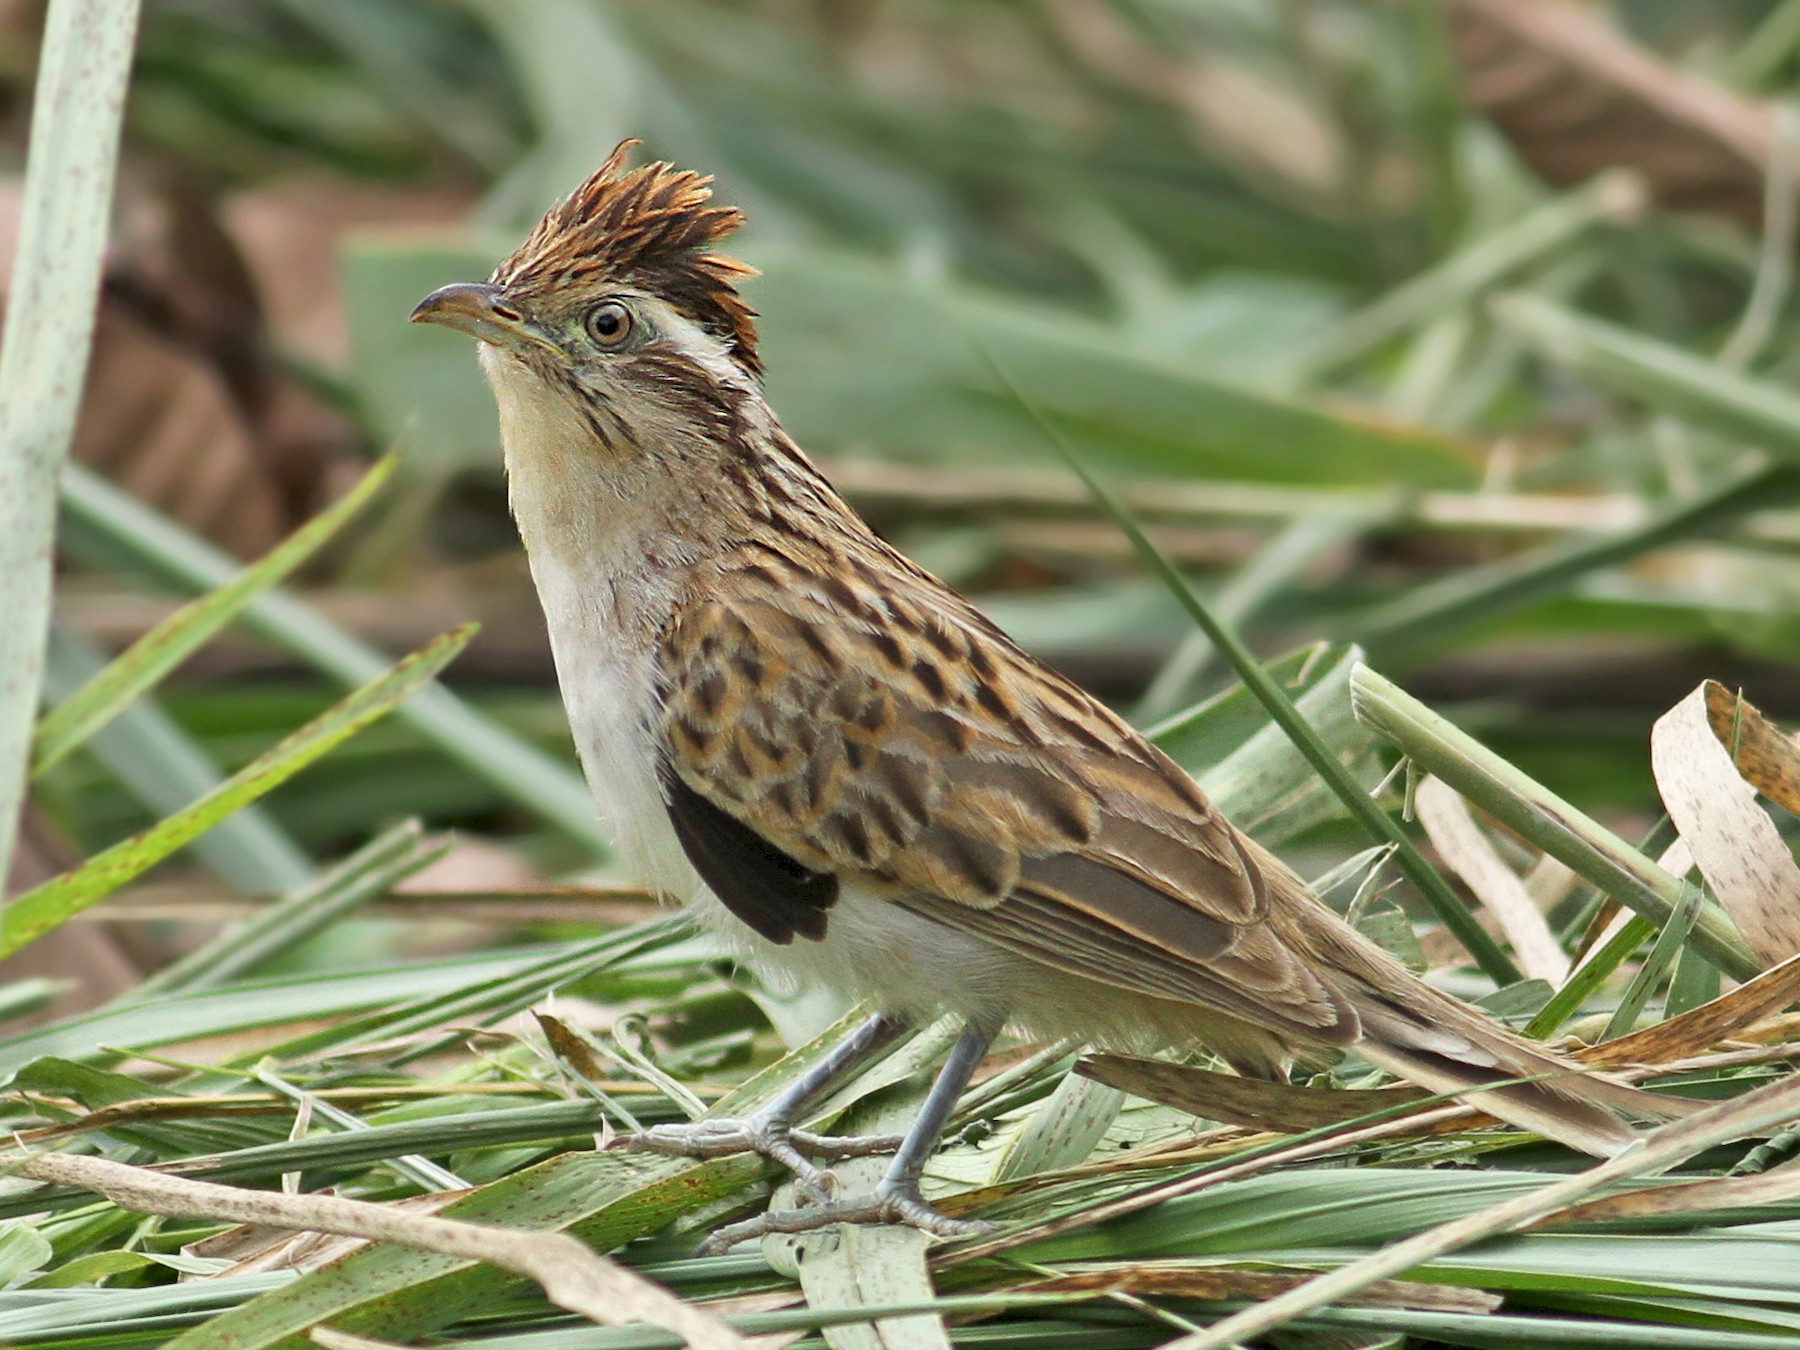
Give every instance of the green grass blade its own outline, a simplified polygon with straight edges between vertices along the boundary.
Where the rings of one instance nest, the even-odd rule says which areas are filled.
[[[355,733],[391,711],[437,674],[465,645],[475,630],[467,625],[441,637],[407,657],[240,770],[211,793],[140,834],[103,851],[73,871],[53,879],[17,897],[0,921],[0,956],[8,955],[41,936],[179,849],[238,808],[256,800]]]
[[[170,1342],[171,1350],[198,1350],[227,1338],[241,1350],[278,1346],[326,1318],[339,1329],[411,1339],[486,1308],[516,1279],[496,1269],[469,1261],[409,1251],[383,1244],[356,1251],[330,1267],[308,1273]],[[760,1158],[741,1156],[702,1163],[615,1152],[565,1154],[492,1183],[446,1207],[446,1216],[525,1227],[570,1231],[602,1253],[662,1229],[675,1219],[740,1191],[765,1170]],[[859,1009],[817,1038],[744,1083],[714,1105],[715,1115],[746,1115],[819,1060],[865,1014]]]
[[[1278,681],[1272,678],[1232,629],[1219,622],[1177,568],[1148,537],[1125,506],[1088,469],[1064,438],[995,364],[994,374],[1035,421],[1043,436],[1081,478],[1099,504],[1129,538],[1139,554],[1183,606],[1319,774],[1326,780],[1351,814],[1374,838],[1395,848],[1397,862],[1404,873],[1490,977],[1503,986],[1523,978],[1507,956],[1394,821],[1372,799],[1317,736]]]
[[[378,968],[254,978],[214,990],[178,991],[133,1004],[113,1005],[0,1038],[0,1082],[25,1065],[44,1057],[79,1058],[174,1044],[184,1040],[207,1038],[228,1030],[326,1022],[417,999],[457,997],[476,984],[540,965],[542,945],[500,955],[482,954],[435,962],[390,962]]]
[[[344,497],[286,538],[270,552],[200,598],[184,606],[142,636],[95,677],[46,713],[39,724],[34,741],[32,777],[40,776],[237,617],[256,596],[277,585],[313,555],[387,483],[397,463],[391,455],[373,465]]]
[[[1243,627],[1284,590],[1292,587],[1303,572],[1325,554],[1343,546],[1376,523],[1382,512],[1372,509],[1363,515],[1296,516],[1269,538],[1219,590],[1214,604],[1222,621]],[[1203,632],[1196,630],[1189,634],[1152,680],[1132,716],[1139,724],[1171,715],[1190,699],[1216,653]]]
[[[1627,1034],[1635,1027],[1638,1017],[1662,978],[1670,969],[1686,943],[1705,894],[1699,886],[1690,883],[1670,920],[1656,939],[1651,951],[1623,994],[1602,1037],[1605,1041]]]
[[[439,684],[423,687],[399,712],[399,717],[450,757],[602,858],[610,852],[605,830],[598,821],[591,796],[578,771],[501,728]],[[235,560],[81,467],[72,464],[63,477],[64,508],[159,573],[186,587],[211,588],[227,583],[240,569]],[[304,602],[278,591],[256,595],[243,610],[243,621],[272,642],[313,667],[350,686],[376,677],[388,665],[381,653],[337,627]]]
[[[1474,624],[1488,622],[1510,610],[1563,590],[1586,573],[1630,560],[1659,547],[1712,532],[1750,512],[1790,502],[1800,494],[1800,471],[1786,462],[1753,468],[1688,498],[1671,503],[1646,522],[1627,531],[1559,543],[1457,573],[1410,590],[1353,622],[1351,636],[1382,663],[1407,658],[1446,641]]]
[[[0,614],[6,615],[7,639],[0,643],[0,878],[9,873],[40,695],[49,619],[58,473],[67,456],[87,367],[108,227],[122,114],[138,14],[137,0],[53,0],[47,13],[36,84],[18,234],[0,343]]]
[[[1569,1020],[1577,1014],[1586,1001],[1655,931],[1654,925],[1634,915],[1601,949],[1580,965],[1527,1025],[1526,1035],[1542,1039],[1553,1035]]]
[[[1613,172],[1508,224],[1389,291],[1324,334],[1316,346],[1301,355],[1302,378],[1313,381],[1350,362],[1401,331],[1488,292],[1511,275],[1562,251],[1600,226],[1630,218],[1642,210],[1645,195],[1641,182],[1627,173]]]
[[[1366,666],[1352,673],[1351,690],[1356,715],[1427,772],[1436,775],[1505,827],[1560,861],[1659,928],[1667,923],[1682,895],[1682,883],[1643,854]],[[1739,980],[1752,977],[1764,967],[1717,905],[1708,903],[1694,922],[1693,938],[1722,969]]]
[[[547,990],[557,988],[630,956],[668,943],[688,933],[690,921],[681,915],[647,921],[591,940],[552,947],[544,957],[482,981],[465,981],[454,989],[407,1000],[389,1000],[379,1010],[345,1023],[309,1032],[267,1049],[266,1054],[281,1061],[343,1053],[380,1041],[474,1023],[490,1023],[533,1004]],[[437,1047],[429,1042],[396,1056],[396,1061],[415,1058]],[[455,1030],[444,1033],[448,1043],[460,1042],[464,1033]]]
[[[150,696],[124,708],[111,723],[96,730],[85,749],[146,809],[153,820],[179,811],[219,786],[225,776],[209,754]],[[313,874],[312,858],[263,808],[252,805],[233,814],[193,843],[196,855],[231,886],[246,893],[283,892],[306,883]],[[61,624],[55,624],[48,652],[45,686],[48,693],[70,692],[102,676],[107,667],[102,653],[82,635]]]
[[[1489,307],[1499,324],[1595,384],[1714,429],[1759,444],[1790,460],[1800,455],[1800,398],[1769,382],[1748,377],[1670,345],[1572,311],[1533,295],[1507,294],[1495,298]]]
[[[173,990],[210,988],[249,971],[314,934],[363,901],[381,894],[444,854],[450,844],[447,838],[428,839],[417,820],[408,820],[385,831],[315,879],[144,979],[129,993],[132,999]]]

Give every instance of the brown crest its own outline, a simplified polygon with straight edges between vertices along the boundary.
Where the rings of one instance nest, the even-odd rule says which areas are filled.
[[[627,171],[626,158],[639,141],[627,139],[616,147],[594,175],[550,209],[525,242],[495,270],[490,281],[519,296],[626,284],[666,301],[729,344],[736,360],[752,373],[760,373],[753,310],[738,296],[733,283],[756,272],[746,264],[710,251],[713,245],[736,230],[745,218],[737,208],[709,205],[711,179],[658,160]]]

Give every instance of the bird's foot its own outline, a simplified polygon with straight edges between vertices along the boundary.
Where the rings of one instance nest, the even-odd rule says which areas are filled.
[[[698,1249],[697,1256],[720,1255],[741,1242],[774,1234],[796,1234],[816,1231],[837,1223],[907,1225],[943,1239],[996,1232],[998,1226],[984,1221],[953,1218],[934,1209],[914,1186],[884,1180],[872,1195],[851,1200],[827,1200],[799,1209],[767,1212],[754,1218],[718,1228]]]
[[[833,1173],[817,1165],[813,1159],[832,1161],[895,1152],[903,1141],[899,1135],[839,1136],[818,1134],[797,1128],[776,1117],[756,1115],[741,1119],[723,1118],[657,1126],[625,1138],[622,1143],[633,1151],[650,1151],[697,1158],[712,1158],[753,1151],[790,1170],[802,1195],[821,1204],[829,1203],[837,1182]]]

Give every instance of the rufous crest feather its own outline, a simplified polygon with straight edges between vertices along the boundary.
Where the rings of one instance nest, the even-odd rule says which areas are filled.
[[[712,179],[659,160],[627,170],[626,159],[638,140],[622,141],[588,180],[549,210],[522,245],[495,270],[489,281],[519,296],[602,290],[609,286],[625,286],[660,297],[730,344],[734,358],[751,373],[760,374],[753,310],[738,295],[734,282],[757,273],[751,266],[712,251],[713,246],[739,228],[745,217],[736,207],[710,205]]]

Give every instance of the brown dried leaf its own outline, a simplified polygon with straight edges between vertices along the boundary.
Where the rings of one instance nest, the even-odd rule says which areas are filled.
[[[1657,1064],[1694,1055],[1725,1041],[1764,1018],[1800,1000],[1800,956],[1795,956],[1711,1001],[1658,1024],[1576,1052],[1575,1057],[1594,1067],[1605,1068],[1636,1064]]]
[[[1773,109],[1676,69],[1626,39],[1597,16],[1560,0],[1447,0],[1446,13],[1452,48],[1462,70],[1466,98],[1493,121],[1536,173],[1559,187],[1582,183],[1609,166],[1637,169],[1663,205],[1731,216],[1753,230],[1761,228],[1765,176],[1775,142]]]
[[[596,1082],[606,1077],[604,1068],[595,1057],[591,1048],[583,1037],[559,1018],[539,1009],[531,1013],[556,1056],[565,1061],[580,1075],[591,1082]]]
[[[232,1260],[235,1264],[211,1276],[183,1276],[183,1280],[274,1271],[303,1272],[316,1269],[367,1243],[367,1239],[247,1223],[225,1229],[181,1248],[184,1255],[203,1258]],[[445,1191],[427,1195],[403,1197],[386,1203],[392,1209],[421,1214],[436,1214],[470,1191]]]
[[[103,473],[143,501],[240,556],[256,556],[273,546],[284,534],[284,512],[249,421],[216,369],[112,305],[102,309],[73,449],[75,458]]]
[[[1065,1292],[1126,1293],[1142,1296],[1186,1298],[1210,1301],[1260,1300],[1292,1288],[1312,1276],[1312,1272],[1290,1273],[1178,1262],[1136,1262],[1082,1269],[1022,1286],[1033,1292]],[[1504,1300],[1488,1291],[1402,1280],[1383,1280],[1366,1287],[1351,1302],[1378,1306],[1479,1313],[1494,1311]]]
[[[120,223],[113,240],[73,453],[160,511],[242,557],[261,554],[314,509],[332,469],[360,451],[355,428],[277,367],[253,270],[208,193],[170,173],[129,173],[121,182]],[[0,285],[4,284],[17,230],[20,194],[17,180],[0,180]],[[336,295],[329,279],[315,288]]]
[[[1251,1129],[1299,1132],[1334,1125],[1430,1095],[1409,1085],[1375,1090],[1315,1089],[1235,1076],[1151,1058],[1111,1054],[1083,1056],[1075,1071],[1090,1079],[1207,1118]]]
[[[1703,877],[1752,948],[1772,964],[1800,951],[1800,867],[1772,820],[1756,800],[1756,788],[1738,772],[1731,750],[1741,701],[1709,680],[1656,722],[1651,737],[1652,765],[1661,797]]]
[[[237,405],[253,420],[260,420],[269,406],[276,378],[257,289],[244,256],[221,222],[215,199],[207,187],[174,167],[163,167],[152,175],[131,174],[122,185],[123,209],[109,264],[108,299],[153,330],[198,355],[219,372]]]
[[[1763,1174],[1712,1178],[1695,1182],[1646,1187],[1584,1203],[1560,1212],[1532,1226],[1537,1228],[1717,1211],[1769,1204],[1800,1197],[1800,1164],[1791,1163]]]
[[[1800,816],[1800,749],[1753,706],[1715,682],[1708,682],[1705,686],[1707,719],[1720,743],[1733,751],[1737,771],[1763,794],[1795,816]]]

